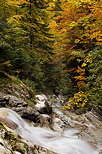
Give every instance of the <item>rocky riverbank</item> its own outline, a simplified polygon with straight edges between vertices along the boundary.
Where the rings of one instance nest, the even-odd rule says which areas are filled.
[[[29,106],[27,102],[23,98],[19,98],[15,96],[0,93],[0,107],[3,107],[10,108],[18,113],[21,117],[25,119],[27,123],[29,123],[34,126],[47,127],[55,131],[63,133],[62,132],[66,129],[70,131],[70,130],[74,129],[78,130],[76,134],[78,138],[80,138],[84,140],[89,143],[92,147],[94,149],[98,149],[99,152],[101,152],[102,142],[102,121],[101,116],[97,115],[96,111],[91,111],[84,114],[78,115],[69,111],[63,111],[61,108],[61,104],[63,104],[64,100],[62,96],[61,95],[57,96],[53,95],[49,95],[45,96],[44,94],[34,96],[36,102],[34,106],[34,107]],[[45,154],[49,153],[47,154],[53,153],[51,151],[36,145],[30,145],[25,141],[19,138],[19,142],[16,138],[16,144],[18,144],[14,146],[14,145],[10,143],[15,141],[14,137],[13,136],[13,141],[11,137],[5,139],[4,134],[10,133],[8,132],[12,130],[3,129],[3,127],[1,127],[0,132],[0,147],[2,154],[7,153],[7,154],[12,153],[11,150],[15,154],[23,154],[21,153],[28,154],[39,154],[37,153]]]

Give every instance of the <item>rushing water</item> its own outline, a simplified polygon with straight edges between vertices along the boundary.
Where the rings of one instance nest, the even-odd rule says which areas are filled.
[[[24,139],[30,142],[41,146],[49,149],[59,154],[98,154],[98,152],[92,149],[89,144],[82,140],[77,137],[77,135],[74,135],[78,132],[76,131],[78,130],[72,129],[67,130],[62,134],[58,132],[55,132],[49,129],[45,128],[38,127],[34,127],[29,125],[15,112],[10,109],[4,108],[0,108],[0,121],[5,124],[9,127],[13,129],[14,129],[15,132]]]

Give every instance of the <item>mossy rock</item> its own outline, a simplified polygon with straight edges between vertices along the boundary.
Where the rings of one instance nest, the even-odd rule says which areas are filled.
[[[24,143],[17,143],[19,142],[16,143],[13,145],[12,146],[13,151],[17,151],[23,154],[27,153],[26,152],[26,144]]]
[[[11,146],[13,151],[17,151],[23,154],[27,153],[26,152],[26,143],[24,143],[20,140],[22,139],[20,138],[11,132],[10,131],[6,131],[4,137],[4,139],[8,141],[8,142]]]
[[[6,128],[2,125],[4,124],[0,123],[0,129],[2,129],[6,130]]]

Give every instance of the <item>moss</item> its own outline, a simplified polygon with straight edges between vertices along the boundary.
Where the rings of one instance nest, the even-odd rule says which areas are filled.
[[[12,76],[8,74],[5,72],[0,72],[0,83],[3,84],[1,83],[5,84],[9,83],[13,83],[18,85],[21,84],[22,81],[18,78],[14,76]]]
[[[6,131],[4,137],[4,139],[9,140],[11,142],[17,140],[18,140],[16,136],[17,135],[15,135],[11,132],[10,131]]]
[[[20,94],[21,89],[23,92],[26,88],[26,90],[29,94],[31,98],[34,98],[35,94],[35,90],[33,84],[32,86],[27,82],[26,84],[26,81],[22,81],[18,78],[14,76],[9,76],[11,75],[1,72],[0,73],[0,92],[7,94],[11,94],[15,96],[19,96],[15,94],[14,91],[18,91]]]
[[[6,128],[2,125],[4,124],[0,123],[0,129],[2,129],[6,130]]]
[[[22,143],[17,143],[19,142],[16,143],[12,145],[12,148],[15,152],[15,150],[21,152],[19,153],[25,154],[26,150],[26,144],[21,142]]]
[[[36,103],[37,102],[33,99],[29,100],[26,100],[26,102],[30,107],[34,108]]]
[[[35,97],[35,93],[36,93],[32,83],[29,81],[30,82],[22,81],[16,77],[14,76],[10,76],[10,75],[5,73],[1,73],[0,76],[0,92],[4,93],[5,94],[9,94],[17,97],[18,98],[24,99],[25,102],[27,102],[27,104],[33,108],[34,108],[35,104],[36,104]],[[8,105],[4,107],[9,107]],[[25,96],[27,93],[27,97]]]
[[[0,71],[0,91],[4,93],[11,94],[12,92],[11,86],[14,85],[20,85],[21,82],[18,78],[5,74],[2,73],[2,76]]]
[[[11,132],[10,131],[6,131],[4,137],[4,139],[8,141],[8,142],[11,146],[12,147],[12,151],[18,151],[22,153],[23,154],[25,154],[26,148],[26,143],[23,143],[19,137],[15,135]]]

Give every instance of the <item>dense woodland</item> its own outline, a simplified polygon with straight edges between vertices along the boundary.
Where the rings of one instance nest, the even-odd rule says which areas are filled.
[[[30,85],[37,91],[45,92],[47,91],[51,91],[56,94],[61,93],[67,96],[68,105],[62,108],[72,109],[81,108],[83,111],[94,107],[101,106],[102,92],[102,74],[101,76],[102,68],[102,0],[0,0],[0,64],[0,76],[6,75],[17,76],[21,80]]]

